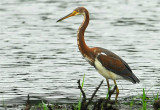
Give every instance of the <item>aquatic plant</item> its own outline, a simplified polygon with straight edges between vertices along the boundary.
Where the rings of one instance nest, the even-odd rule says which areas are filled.
[[[43,110],[48,110],[48,108],[47,106],[43,101],[42,99],[42,104]]]
[[[143,110],[147,110],[147,106],[146,97],[145,89],[143,87],[143,94],[141,100],[142,98],[142,106]]]
[[[109,91],[107,92],[106,99],[110,98],[109,97],[109,92],[111,89],[111,85],[109,88]]]

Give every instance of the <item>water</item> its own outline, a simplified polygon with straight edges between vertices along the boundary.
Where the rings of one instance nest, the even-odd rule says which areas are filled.
[[[90,96],[103,78],[100,74],[84,60],[78,50],[76,35],[77,30],[84,17],[78,16],[67,19],[59,23],[55,23],[58,19],[66,15],[79,6],[83,6],[87,8],[90,13],[90,23],[85,34],[85,38],[86,42],[90,47],[97,46],[109,49],[120,56],[129,64],[133,71],[140,80],[140,84],[132,84],[131,82],[124,80],[117,81],[120,92],[119,98],[122,98],[139,94],[142,94],[142,88],[149,90],[148,95],[151,95],[158,92],[160,88],[160,23],[159,19],[160,17],[160,4],[159,0],[143,0],[139,1],[133,0],[113,0],[115,1],[105,0],[98,1],[96,0],[66,0],[68,1],[60,0],[1,0],[0,3],[0,73],[0,102],[5,101],[6,104],[17,103],[24,103],[28,94],[30,94],[32,100],[47,100],[56,103],[74,103],[79,97],[80,92],[77,86],[77,80],[82,78],[85,72],[85,78],[84,89],[88,96]],[[97,93],[96,98],[105,97],[107,90],[106,81]],[[113,85],[113,80],[109,82]]]

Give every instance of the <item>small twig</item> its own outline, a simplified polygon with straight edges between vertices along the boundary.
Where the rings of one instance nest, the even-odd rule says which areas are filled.
[[[29,97],[29,93],[28,96],[26,103],[26,108],[23,110],[30,110],[31,107]]]
[[[78,83],[78,87],[80,90],[83,96],[83,100],[86,101],[86,96],[80,84],[80,79],[76,82]]]
[[[29,101],[30,96],[29,98],[29,94],[28,93],[27,104],[31,103]]]
[[[86,109],[91,102],[97,92],[101,86],[103,82],[103,79],[101,82],[94,92],[86,105]]]

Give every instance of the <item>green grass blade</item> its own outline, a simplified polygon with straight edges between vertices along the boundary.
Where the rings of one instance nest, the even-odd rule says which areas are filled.
[[[110,91],[112,87],[110,85],[109,90],[107,93],[106,99],[108,99],[109,95],[109,91]]]
[[[142,104],[143,110],[147,110],[146,107],[147,106],[146,97],[145,89],[143,87],[143,93],[142,100]]]
[[[83,79],[81,87],[83,88],[85,76],[85,73],[83,76]]]
[[[43,110],[48,110],[48,108],[47,106],[43,101],[42,99],[42,104]]]

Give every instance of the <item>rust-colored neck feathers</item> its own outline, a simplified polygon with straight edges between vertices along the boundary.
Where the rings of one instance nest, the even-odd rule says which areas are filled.
[[[88,60],[89,60],[90,63],[93,62],[91,56],[91,50],[86,44],[84,38],[84,33],[89,23],[89,14],[87,10],[85,9],[84,8],[84,13],[83,14],[84,18],[83,22],[80,26],[78,30],[77,37],[77,41],[79,49],[83,56]]]

